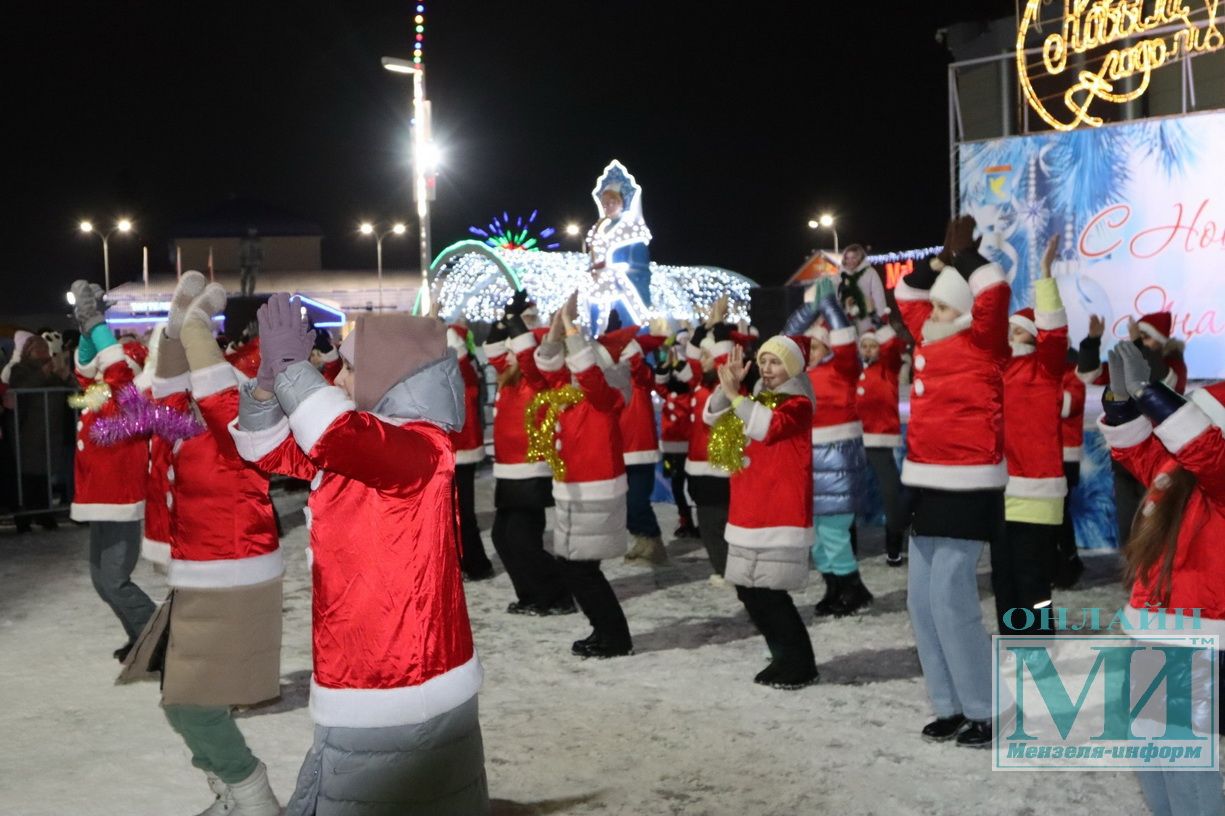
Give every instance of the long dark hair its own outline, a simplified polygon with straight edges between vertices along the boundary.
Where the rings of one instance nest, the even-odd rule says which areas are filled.
[[[1188,501],[1197,484],[1195,476],[1180,466],[1158,475],[1149,488],[1133,522],[1130,536],[1124,548],[1125,568],[1125,579],[1129,586],[1137,577],[1150,576],[1157,570],[1153,584],[1157,598],[1164,605],[1168,605],[1171,589],[1173,568],[1179,534]]]

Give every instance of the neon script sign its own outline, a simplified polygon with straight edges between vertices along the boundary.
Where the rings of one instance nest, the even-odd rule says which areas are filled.
[[[1041,62],[1027,63],[1026,47],[1032,33],[1041,33],[1040,8],[1051,0],[1027,0],[1018,28],[1016,54],[1019,83],[1028,103],[1049,126],[1065,132],[1083,124],[1093,127],[1101,126],[1104,119],[1089,112],[1095,102],[1120,105],[1141,97],[1149,88],[1152,72],[1176,60],[1225,48],[1225,36],[1218,27],[1217,12],[1222,0],[1202,0],[1207,24],[1193,22],[1188,0],[1154,0],[1151,13],[1145,14],[1146,0],[1063,0],[1063,14],[1059,29],[1042,39]],[[1032,85],[1035,78],[1060,76],[1069,70],[1069,58],[1114,45],[1119,46],[1084,61],[1085,67],[1075,71],[1070,87],[1052,99],[1040,97]],[[1052,110],[1047,103],[1061,100],[1064,110]],[[1120,84],[1132,77],[1138,77],[1131,87],[1120,88]]]

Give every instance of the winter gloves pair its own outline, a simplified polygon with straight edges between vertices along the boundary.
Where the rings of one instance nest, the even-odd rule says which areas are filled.
[[[257,386],[265,392],[274,392],[276,377],[297,362],[308,360],[315,343],[316,333],[309,325],[299,306],[294,304],[287,293],[276,293],[256,312],[259,329],[261,361],[256,378]]]
[[[1152,369],[1142,350],[1135,343],[1119,342],[1108,354],[1109,388],[1103,395],[1103,406],[1107,423],[1113,425],[1123,424],[1138,417],[1141,413],[1156,425],[1166,420],[1186,403],[1186,399],[1162,382],[1153,382]]]

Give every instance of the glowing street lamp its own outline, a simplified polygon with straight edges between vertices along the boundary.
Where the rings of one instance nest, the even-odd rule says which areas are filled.
[[[106,291],[110,290],[109,279],[109,238],[116,232],[124,234],[129,233],[133,227],[132,222],[126,218],[120,218],[111,230],[104,232],[96,229],[90,220],[84,220],[79,223],[79,228],[82,233],[92,233],[98,235],[102,242],[104,261],[104,283]]]
[[[834,250],[835,254],[839,254],[839,240],[837,231],[834,227],[835,223],[835,218],[829,213],[823,213],[816,219],[808,220],[808,227],[814,230],[821,228],[829,229],[833,233],[834,241]]]
[[[420,263],[424,298],[421,303],[425,312],[431,308],[428,275],[431,259],[429,207],[429,181],[434,176],[441,157],[440,152],[431,140],[430,125],[430,105],[425,95],[424,69],[420,63],[392,57],[381,57],[383,68],[393,73],[411,75],[413,79],[413,162],[414,182],[413,186],[420,231]]]
[[[374,224],[367,222],[362,222],[359,227],[359,232],[363,235],[374,235],[376,240],[377,273],[378,279],[378,296],[379,310],[383,308],[382,289],[382,243],[384,238],[391,234],[401,236],[405,234],[407,229],[405,224],[398,222],[394,223],[389,229],[378,232]]]

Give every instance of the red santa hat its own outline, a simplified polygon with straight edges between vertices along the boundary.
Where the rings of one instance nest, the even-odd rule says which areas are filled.
[[[235,368],[249,378],[255,378],[258,372],[260,361],[260,353],[259,338],[257,337],[237,347],[225,355],[227,361]]]
[[[875,330],[866,330],[861,332],[858,339],[858,343],[862,344],[865,341],[871,341],[879,344],[880,342]]]
[[[1137,328],[1144,334],[1163,343],[1169,342],[1172,329],[1172,315],[1169,311],[1148,314],[1141,317]]]
[[[617,361],[621,360],[623,356],[628,359],[637,351],[641,352],[641,347],[636,344],[632,346],[641,327],[634,325],[629,325],[606,332],[598,337],[597,342],[607,350],[612,360]]]
[[[1198,388],[1189,395],[1190,400],[1208,415],[1210,419],[1218,428],[1225,429],[1225,381],[1215,384]]]
[[[148,348],[142,343],[136,340],[123,343],[122,347],[126,356],[139,367],[143,368],[148,356]]]
[[[1018,327],[1032,336],[1036,338],[1038,333],[1034,309],[1029,307],[1025,307],[1010,316],[1009,321],[1010,325]]]
[[[783,335],[777,335],[770,338],[763,343],[757,353],[757,360],[759,366],[761,355],[768,353],[774,355],[781,361],[789,377],[796,377],[806,370],[808,364],[810,348],[810,338],[802,335],[793,336]]]
[[[938,301],[952,308],[962,314],[967,314],[972,310],[974,299],[973,293],[967,281],[954,267],[944,265],[937,259],[933,259],[931,263],[933,271],[938,269],[939,273],[930,291],[929,295],[931,300]]]

